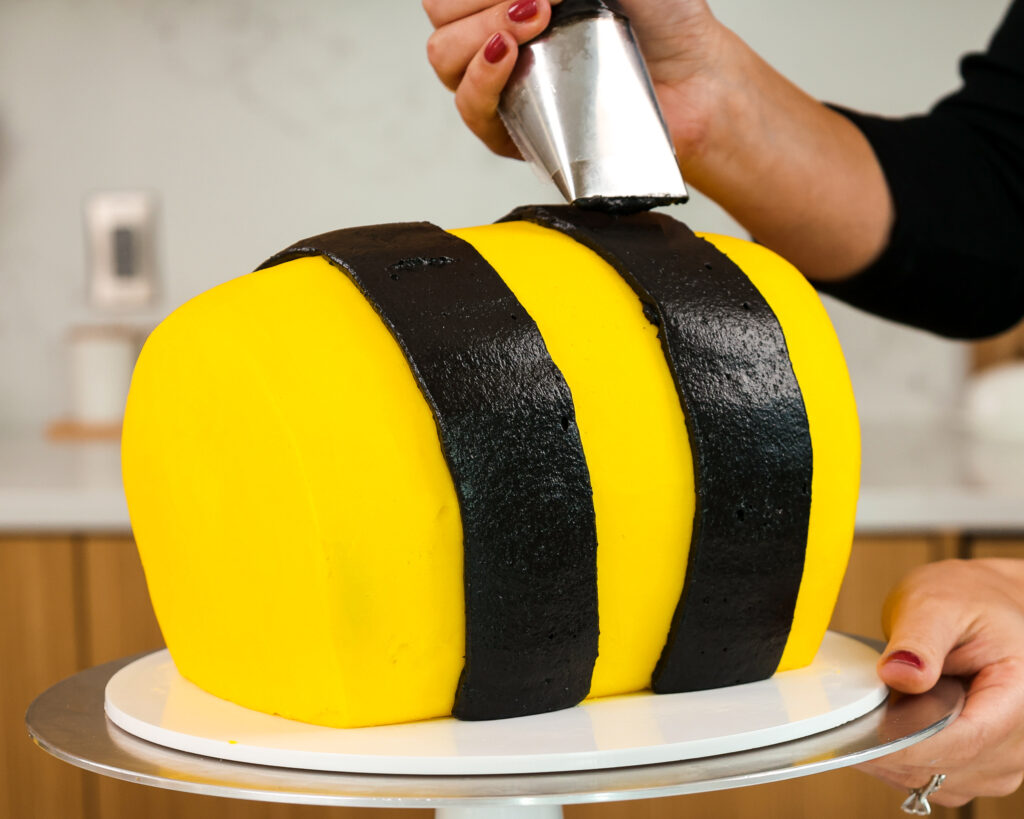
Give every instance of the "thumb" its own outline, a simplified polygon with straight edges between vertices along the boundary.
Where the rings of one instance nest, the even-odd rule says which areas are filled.
[[[962,605],[945,595],[920,594],[918,589],[907,589],[901,585],[888,598],[883,615],[883,625],[890,638],[878,666],[879,677],[890,687],[901,692],[913,694],[926,692],[934,686],[942,672],[947,655],[956,647],[969,626],[970,620]]]

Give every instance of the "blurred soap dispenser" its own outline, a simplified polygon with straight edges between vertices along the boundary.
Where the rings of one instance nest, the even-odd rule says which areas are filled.
[[[101,311],[145,308],[153,302],[156,292],[155,234],[156,230],[156,196],[150,192],[137,190],[98,191],[88,197],[85,204],[85,219],[88,259],[88,295],[91,305]]]
[[[157,202],[154,193],[141,190],[108,190],[94,193],[87,198],[84,205],[87,270],[86,292],[87,312],[67,333],[69,376],[69,415],[49,427],[49,437],[66,440],[118,439],[132,370],[149,326],[140,318],[153,306],[157,296],[156,233]]]

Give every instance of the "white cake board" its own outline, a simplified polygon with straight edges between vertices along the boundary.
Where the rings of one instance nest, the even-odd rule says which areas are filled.
[[[640,694],[606,698],[554,713],[505,720],[464,722],[449,718],[373,728],[339,729],[315,726],[253,711],[206,693],[179,675],[167,651],[147,655],[122,668],[106,683],[105,713],[117,726],[138,737],[169,748],[220,759],[286,768],[353,773],[432,775],[522,774],[594,770],[694,759],[765,747],[823,732],[860,717],[878,706],[889,693],[874,672],[879,654],[861,641],[829,632],[812,666],[755,683],[707,691],[668,695]]]

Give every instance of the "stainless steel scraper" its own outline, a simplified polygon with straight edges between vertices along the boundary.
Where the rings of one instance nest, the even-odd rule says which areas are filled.
[[[667,129],[656,100],[651,81],[629,23],[617,0],[565,0],[553,8],[552,20],[545,32],[521,48],[517,64],[502,96],[499,113],[522,155],[556,184],[566,200],[578,206],[620,212],[638,211],[665,204],[685,202],[688,197]]]

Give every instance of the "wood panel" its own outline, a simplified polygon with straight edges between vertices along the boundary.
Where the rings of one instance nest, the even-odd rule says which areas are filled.
[[[991,537],[987,538],[972,538],[970,546],[970,556],[979,558],[1002,557],[1016,559],[1024,559],[1024,538],[1016,537],[1008,537],[1002,538]]]
[[[58,819],[83,817],[83,773],[34,746],[28,735],[24,723],[25,712],[32,700],[50,686],[81,669],[81,658],[77,648],[75,579],[76,563],[72,542],[67,538],[0,539],[0,715],[0,818],[35,817]]]
[[[88,667],[137,653],[162,648],[164,644],[149,599],[142,568],[132,538],[116,537],[87,537],[82,541],[83,627],[82,650]],[[86,796],[90,817],[171,816],[173,810],[187,810],[199,817],[213,815],[213,811],[204,812],[187,803],[182,805],[176,794],[89,773],[85,776]]]
[[[149,599],[142,567],[133,541],[127,537],[90,537],[83,540],[83,567],[85,632],[83,649],[86,663],[90,667],[129,655],[162,648],[164,644]]]
[[[20,623],[23,628],[3,630],[3,656],[35,653],[35,681],[18,681],[25,702],[48,685],[80,668],[161,645],[133,542],[127,538],[87,538],[78,545],[77,563],[74,545],[67,540],[39,541],[4,542],[0,557],[0,610],[5,624]],[[11,726],[5,710],[2,794],[7,794],[6,815],[113,817],[144,816],[236,817],[242,819],[305,817],[362,813],[366,819],[389,819],[380,811],[275,805],[212,798],[152,789],[81,773],[24,743],[42,774],[10,765],[10,738],[17,734],[21,725]],[[808,778],[739,790],[666,799],[569,807],[565,812],[573,819],[659,819],[678,814],[745,817],[854,817],[895,814],[902,794],[855,771],[840,771]],[[879,610],[889,588],[907,570],[922,562],[954,556],[953,542],[935,538],[858,539],[833,625],[839,629],[881,636]],[[999,811],[1009,800],[979,800],[979,819],[1003,819],[1011,814]],[[5,674],[0,680],[3,703],[16,701],[19,695]],[[938,817],[963,816],[962,811],[935,811]],[[76,632],[75,609],[82,616]],[[30,785],[11,789],[11,781]],[[397,819],[413,819],[406,810]],[[76,571],[81,591],[75,592]]]
[[[974,800],[972,819],[1021,819],[1024,815],[1024,787],[1012,795],[1000,798],[981,798]],[[1024,539],[1002,539],[990,538],[973,540],[971,551],[972,557],[1001,557],[1019,559],[1024,559]]]
[[[1008,331],[994,337],[971,344],[971,368],[975,373],[999,364],[1024,359],[1024,322]]]
[[[128,655],[161,647],[163,643],[145,586],[144,574],[133,541],[127,537],[87,538],[83,545],[83,573],[86,628],[84,638],[86,660],[90,666]],[[152,788],[89,774],[86,782],[90,804],[95,806],[94,815],[106,819],[126,819],[145,816],[149,819],[177,819],[184,816],[194,819],[307,819],[333,817],[344,819],[421,819],[429,812],[389,809],[332,808],[275,804],[202,796]]]
[[[419,810],[332,807],[279,804],[203,796],[153,788],[105,779],[117,785],[117,789],[103,788],[100,792],[99,810],[94,815],[99,819],[221,819],[432,819],[433,811]]]

